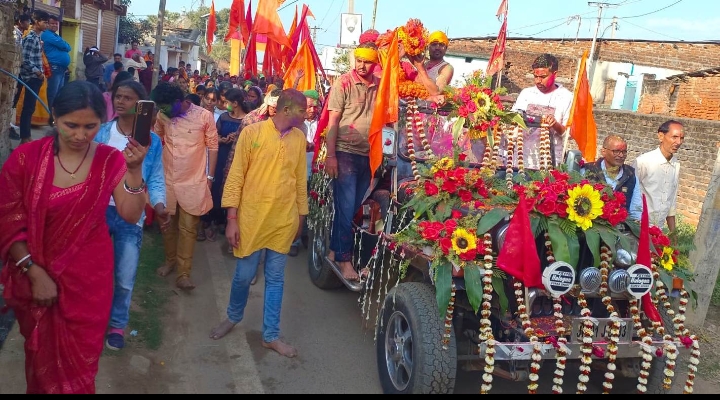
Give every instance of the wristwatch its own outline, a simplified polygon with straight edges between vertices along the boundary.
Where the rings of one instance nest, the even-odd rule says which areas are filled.
[[[209,180],[212,182],[216,181],[214,180],[216,179],[212,176],[208,175],[207,178]]]

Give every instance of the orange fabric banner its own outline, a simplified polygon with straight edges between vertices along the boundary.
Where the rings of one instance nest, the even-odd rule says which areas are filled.
[[[286,72],[283,78],[284,82],[284,89],[288,89],[293,87],[299,69],[304,70],[304,75],[300,80],[296,89],[300,91],[311,90],[316,89],[316,72],[317,66],[315,65],[309,44],[309,39],[305,39],[299,49],[299,50],[288,67]]]
[[[233,0],[229,14],[228,26],[228,30],[224,39],[225,43],[231,39],[239,39],[243,38],[240,32],[241,27],[245,25],[245,9],[244,0]]]
[[[257,9],[252,29],[252,33],[259,33],[267,35],[268,39],[273,41],[283,46],[290,47],[290,42],[284,29],[280,18],[276,10],[277,4],[277,0],[260,0]]]
[[[505,64],[504,60],[504,56],[506,44],[507,28],[507,18],[503,22],[500,30],[489,62],[487,68],[486,72],[486,76],[491,76],[495,74],[499,71],[503,69]]]
[[[398,34],[397,29],[393,32],[391,44],[388,49],[386,68],[383,69],[382,75],[379,85],[368,137],[370,145],[370,152],[369,157],[371,172],[373,175],[382,162],[383,153],[382,132],[383,127],[387,124],[397,122],[398,118],[399,98],[398,87],[399,89],[399,69],[400,62],[399,55]]]
[[[575,88],[573,101],[567,126],[570,130],[571,137],[575,140],[584,159],[589,162],[595,161],[597,154],[597,128],[593,113],[593,102],[586,70],[586,63],[588,56],[588,52],[586,49],[581,60],[577,83]]]
[[[208,21],[206,37],[207,50],[207,54],[210,54],[212,50],[212,44],[214,40],[214,35],[217,29],[216,15],[215,10],[214,4],[214,0],[213,0],[211,4],[210,13]]]

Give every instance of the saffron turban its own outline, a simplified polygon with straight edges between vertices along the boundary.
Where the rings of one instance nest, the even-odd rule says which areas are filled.
[[[374,63],[378,63],[379,59],[378,58],[378,54],[377,50],[370,48],[356,48],[354,51],[354,55],[356,59],[360,59]]]
[[[436,31],[431,34],[430,34],[428,39],[428,43],[432,43],[437,42],[445,45],[446,47],[449,43],[449,40],[447,36],[444,32],[440,31]]]

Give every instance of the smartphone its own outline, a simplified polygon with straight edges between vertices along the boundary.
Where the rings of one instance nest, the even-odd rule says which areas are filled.
[[[141,145],[146,147],[150,144],[151,138],[150,134],[152,126],[152,122],[154,115],[154,110],[155,104],[153,101],[145,100],[139,100],[136,104],[136,110],[133,128],[133,138]]]

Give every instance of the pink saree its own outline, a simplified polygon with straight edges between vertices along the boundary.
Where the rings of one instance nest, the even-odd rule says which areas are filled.
[[[0,239],[0,256],[4,265],[0,280],[5,286],[4,296],[7,304],[14,310],[21,332],[25,339],[27,393],[45,394],[94,393],[97,369],[110,312],[113,289],[113,257],[112,246],[105,220],[105,213],[112,191],[125,175],[126,167],[122,154],[109,146],[99,145],[92,161],[90,172],[85,182],[64,189],[53,187],[54,165],[53,138],[49,137],[21,146],[14,150],[0,173]],[[58,302],[50,308],[33,305],[31,285],[27,276],[20,274],[8,250],[15,241],[26,241],[34,262],[45,269],[58,286]]]

